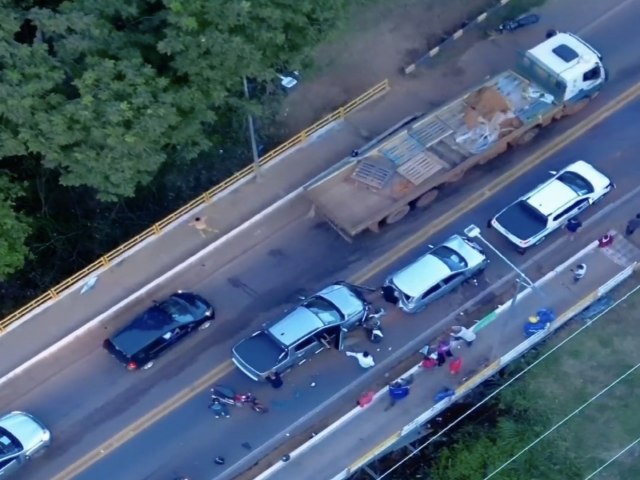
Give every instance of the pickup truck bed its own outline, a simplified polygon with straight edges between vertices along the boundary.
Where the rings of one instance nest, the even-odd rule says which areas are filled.
[[[282,354],[286,354],[284,349],[280,347],[264,332],[259,332],[237,344],[233,350],[234,358],[242,364],[259,373],[266,374],[274,368],[280,363]]]

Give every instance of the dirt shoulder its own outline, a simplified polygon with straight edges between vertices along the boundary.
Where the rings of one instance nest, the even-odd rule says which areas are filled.
[[[389,2],[380,0],[363,0],[354,6],[349,20],[343,29],[325,43],[319,46],[314,56],[315,70],[304,74],[300,87],[285,100],[281,118],[283,130],[293,134],[361,94],[369,88],[386,78],[393,80],[403,78],[402,68],[422,55],[442,37],[446,37],[462,26],[464,22],[473,18],[495,4],[495,0],[400,0]]]

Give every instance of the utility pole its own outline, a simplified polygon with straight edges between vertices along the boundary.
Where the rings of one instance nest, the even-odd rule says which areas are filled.
[[[252,151],[254,170],[255,175],[258,182],[260,179],[260,168],[258,152],[255,135],[254,122],[251,113],[248,113],[247,115],[250,139]],[[243,76],[244,90],[245,96],[247,100],[250,98],[249,93],[248,84],[246,76]]]

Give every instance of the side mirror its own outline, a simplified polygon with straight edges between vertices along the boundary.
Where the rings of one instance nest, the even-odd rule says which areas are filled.
[[[555,175],[559,172],[552,170],[551,170],[549,172],[551,175]]]
[[[298,295],[298,299],[302,300],[306,300],[306,297],[301,295]]]

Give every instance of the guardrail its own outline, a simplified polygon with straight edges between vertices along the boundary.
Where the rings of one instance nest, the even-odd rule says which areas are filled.
[[[489,8],[471,20],[463,22],[460,28],[431,48],[413,63],[403,68],[404,73],[408,75],[414,72],[420,65],[437,56],[446,45],[454,42],[462,37],[467,31],[476,26],[483,23],[491,15],[496,11],[511,2],[511,0],[499,0],[496,5]]]
[[[636,271],[640,270],[640,263],[634,262],[600,287],[591,292],[561,314],[550,324],[549,328],[539,332],[525,340],[511,350],[471,377],[463,384],[457,387],[454,395],[434,405],[405,426],[359,458],[343,471],[331,479],[334,480],[345,480],[365,465],[369,463],[390,447],[403,436],[407,434],[437,415],[453,403],[468,393],[474,388],[495,374],[512,361],[521,356],[534,345],[549,337],[553,333],[576,315],[627,279]],[[416,366],[412,371],[420,367]]]
[[[65,292],[82,281],[88,280],[91,275],[109,267],[120,259],[125,254],[148,239],[160,236],[168,226],[200,206],[210,203],[214,197],[243,179],[250,176],[255,172],[252,164],[237,172],[219,184],[206,191],[190,202],[110,252],[106,254],[93,263],[65,280],[6,317],[0,321],[0,334],[4,332],[8,326],[49,302],[57,299]],[[259,165],[264,166],[292,148],[302,144],[314,134],[337,120],[342,120],[347,115],[379,95],[389,90],[390,86],[389,80],[384,80],[366,92],[337,110],[305,129],[289,140],[275,148],[259,159]]]

